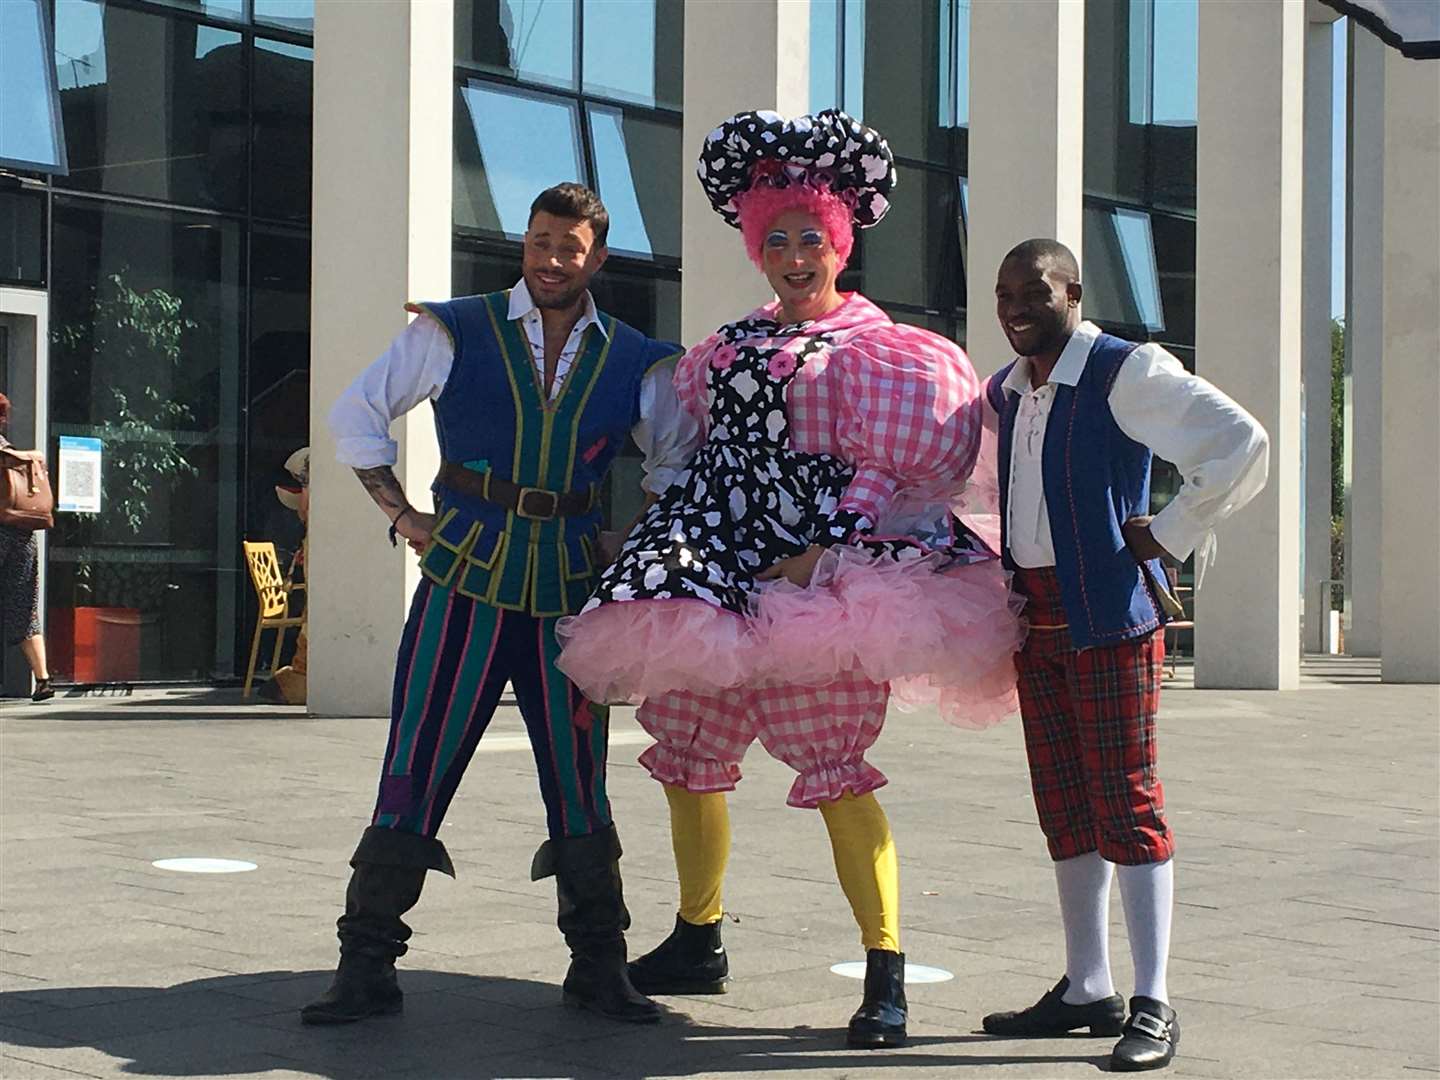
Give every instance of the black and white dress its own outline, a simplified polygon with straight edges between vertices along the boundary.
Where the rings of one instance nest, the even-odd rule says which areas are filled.
[[[694,599],[746,616],[757,573],[818,543],[843,542],[855,526],[850,515],[836,515],[839,502],[855,470],[836,455],[792,450],[785,391],[808,358],[825,350],[830,343],[801,324],[789,327],[748,319],[722,328],[723,345],[706,373],[710,393],[709,436],[690,463],[633,532],[584,609],[588,611],[608,602],[641,599]]]

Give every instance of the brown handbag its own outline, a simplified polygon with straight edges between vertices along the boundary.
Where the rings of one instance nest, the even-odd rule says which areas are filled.
[[[39,451],[22,451],[5,446],[0,448],[0,524],[24,531],[40,531],[53,527],[54,498],[43,453]]]

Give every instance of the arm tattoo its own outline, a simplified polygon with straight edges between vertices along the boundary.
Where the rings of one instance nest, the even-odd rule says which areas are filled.
[[[410,505],[391,467],[387,466],[353,470],[373,500],[392,521]]]

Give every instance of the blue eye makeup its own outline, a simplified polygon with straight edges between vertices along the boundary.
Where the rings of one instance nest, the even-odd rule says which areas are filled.
[[[825,236],[822,231],[814,229],[806,229],[801,232],[800,237],[802,245],[809,247],[821,246],[825,241]]]
[[[775,230],[766,235],[765,242],[766,247],[778,248],[783,247],[788,243],[788,235],[782,230]]]

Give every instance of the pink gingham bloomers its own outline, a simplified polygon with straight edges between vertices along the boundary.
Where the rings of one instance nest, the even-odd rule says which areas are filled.
[[[755,738],[799,773],[787,801],[802,807],[879,788],[887,779],[863,757],[881,731],[891,692],[902,706],[933,702],[950,722],[979,729],[1016,711],[1013,657],[1024,635],[1000,561],[969,537],[956,538],[949,506],[963,490],[980,446],[980,384],[961,349],[928,331],[896,323],[857,292],[819,321],[785,325],[775,302],[724,328],[685,354],[674,375],[677,394],[707,434],[705,444],[633,531],[584,611],[560,622],[561,667],[592,701],[639,703],[638,720],[657,741],[639,759],[657,780],[699,792],[731,790],[740,777],[740,761]],[[756,574],[816,543],[829,546],[808,587],[755,581]]]

